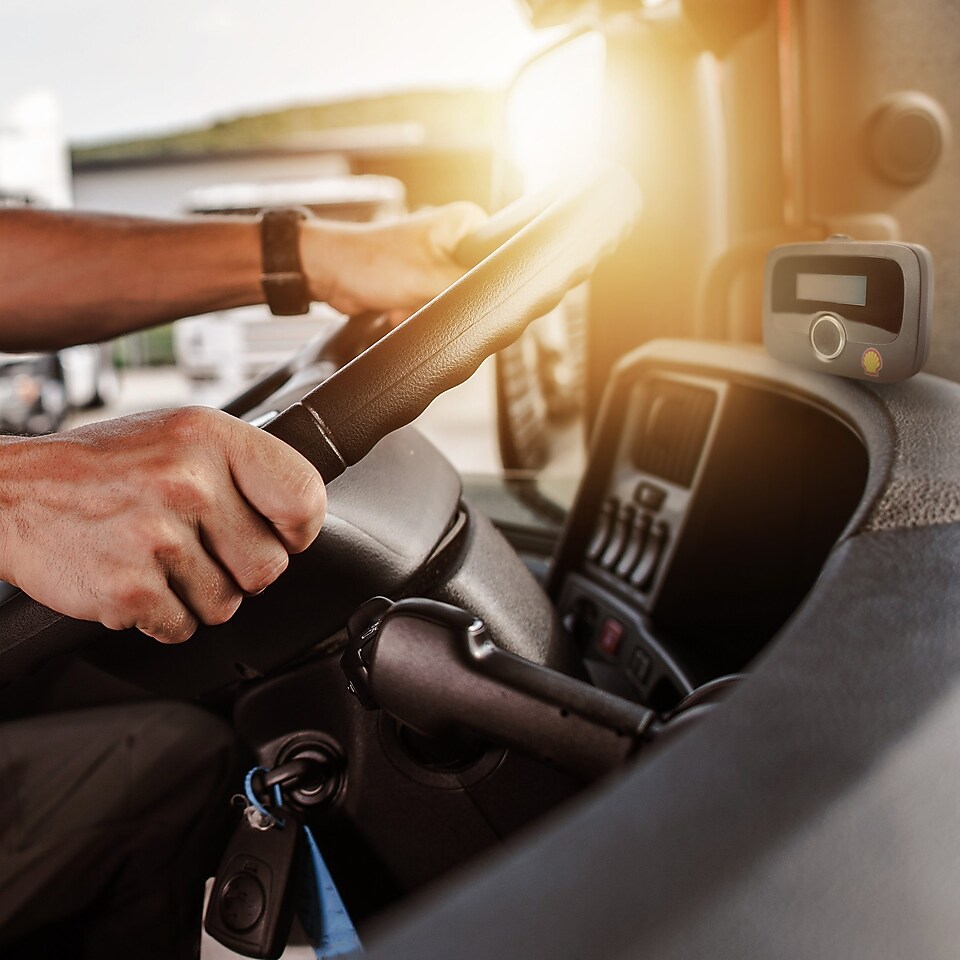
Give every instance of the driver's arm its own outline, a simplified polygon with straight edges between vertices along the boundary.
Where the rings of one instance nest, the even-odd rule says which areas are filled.
[[[48,350],[82,342],[97,341],[190,315],[262,302],[259,226],[255,218],[200,218],[185,220],[157,220],[67,212],[0,209],[0,351]],[[299,248],[313,297],[351,315],[367,310],[390,312],[395,319],[412,312],[451,284],[462,272],[451,256],[457,241],[484,217],[474,205],[460,202],[385,224],[353,225],[320,220],[302,222]]]
[[[304,550],[315,538],[325,517],[325,490],[319,474],[305,458],[281,441],[217,410],[189,408],[138,415],[88,426],[47,438],[0,438],[0,576],[57,611],[119,629],[133,626],[165,643],[187,640],[199,623],[215,624],[230,619],[245,595],[260,592],[283,572],[290,554]],[[188,314],[261,300],[257,223],[241,220],[168,222],[26,211],[0,211],[0,350],[49,348],[113,335]],[[473,206],[457,204],[385,226],[361,227],[314,222],[303,225],[300,253],[315,296],[350,314],[365,309],[407,313],[446,287],[461,273],[450,255],[456,243],[482,215]]]

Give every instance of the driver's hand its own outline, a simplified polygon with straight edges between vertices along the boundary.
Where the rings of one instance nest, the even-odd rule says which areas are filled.
[[[367,311],[387,313],[393,322],[399,322],[451,285],[465,270],[452,259],[457,243],[487,219],[486,214],[472,203],[459,202],[417,213],[396,221],[359,225],[317,220],[303,221],[301,237],[301,259],[311,285],[313,299],[324,301],[343,313],[354,315]]]
[[[245,595],[261,592],[286,569],[289,554],[305,550],[319,533],[327,502],[322,479],[310,463],[282,441],[218,411],[199,407],[149,413],[91,425],[52,437],[0,441],[0,576],[51,608],[76,618],[99,621],[111,629],[134,627],[166,644],[188,640],[199,623],[218,624],[232,617]]]

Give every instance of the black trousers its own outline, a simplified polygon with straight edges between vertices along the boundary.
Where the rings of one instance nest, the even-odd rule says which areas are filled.
[[[54,957],[186,960],[198,956],[203,882],[213,871],[224,845],[230,795],[238,786],[238,752],[232,730],[218,719],[194,707],[178,703],[146,702],[72,711],[0,723],[0,955],[6,960],[45,960]]]

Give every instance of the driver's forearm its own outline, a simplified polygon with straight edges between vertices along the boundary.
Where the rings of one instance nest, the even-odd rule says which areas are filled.
[[[252,218],[212,218],[172,221],[16,209],[0,211],[0,350],[13,351],[54,349],[81,342],[101,340],[185,316],[260,302],[264,299],[259,282],[261,268],[258,225]]]

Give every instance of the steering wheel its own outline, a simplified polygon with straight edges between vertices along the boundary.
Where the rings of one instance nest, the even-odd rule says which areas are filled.
[[[513,341],[531,321],[556,305],[568,289],[582,282],[631,229],[639,206],[639,192],[629,173],[614,167],[555,197],[531,219],[531,208],[542,204],[542,199],[524,200],[500,213],[462,243],[456,253],[461,262],[481,261],[453,285],[293,405],[272,417],[264,429],[288,443],[314,464],[327,484],[364,457],[381,438],[414,420],[440,393],[466,380],[487,357]],[[0,683],[8,681],[46,659],[79,646],[105,633],[100,623],[72,620],[19,593],[0,606]]]
[[[312,337],[281,363],[265,373],[222,407],[223,411],[240,418],[249,418],[251,411],[275,401],[277,395],[285,396],[298,383],[308,383],[312,377],[315,384],[327,378],[382,338],[391,328],[387,316],[375,311],[369,311],[349,317],[345,317],[331,329],[323,330]],[[460,241],[452,255],[453,260],[466,271],[473,269],[542,212],[558,194],[553,190],[531,194],[518,199],[499,211],[479,228]]]
[[[284,406],[278,400],[289,396],[293,401],[327,378],[374,344],[392,329],[387,315],[374,311],[368,311],[349,317],[344,317],[330,329],[318,332],[281,363],[266,372],[223,406],[223,411],[240,418],[260,423],[262,412]],[[479,228],[460,241],[451,258],[467,272],[498,249],[546,208],[557,196],[557,190],[551,190],[528,195],[518,199],[499,211]]]

